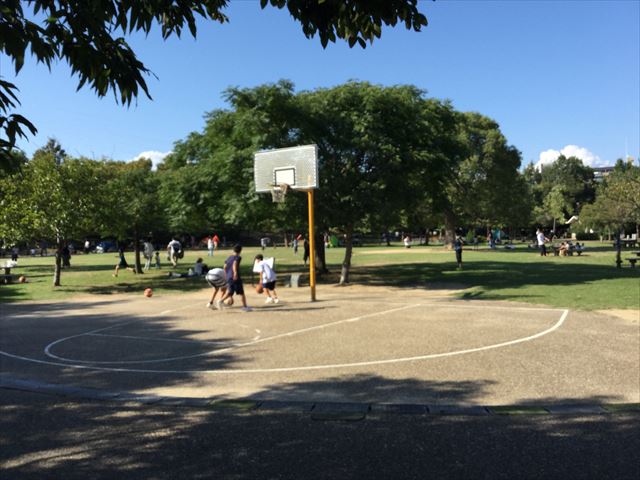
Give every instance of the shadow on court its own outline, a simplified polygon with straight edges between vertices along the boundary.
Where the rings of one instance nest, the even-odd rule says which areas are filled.
[[[538,478],[542,479],[591,478],[637,479],[640,472],[636,453],[640,447],[640,417],[636,414],[585,416],[576,415],[534,416],[489,416],[369,415],[359,422],[314,420],[308,414],[259,410],[247,413],[226,409],[137,406],[75,401],[59,397],[0,389],[0,402],[3,414],[0,418],[0,465],[3,479],[39,480],[43,478],[88,479],[212,478],[235,479],[290,478],[320,479],[435,478]],[[385,388],[395,388],[392,381]]]

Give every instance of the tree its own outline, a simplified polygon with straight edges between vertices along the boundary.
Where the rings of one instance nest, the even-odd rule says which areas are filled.
[[[552,230],[556,234],[556,220],[564,221],[565,217],[565,212],[571,208],[571,204],[567,201],[567,196],[562,185],[554,185],[544,199],[541,211],[540,210],[541,215],[552,220],[553,223]]]
[[[633,166],[622,162],[604,179],[602,184],[598,187],[595,202],[585,207],[584,212],[579,221],[588,228],[608,227],[618,230],[629,224],[634,224],[637,235],[640,239],[640,167]]]
[[[301,230],[306,221],[305,196],[289,194],[284,205],[274,205],[266,198],[255,195],[253,181],[253,153],[258,150],[314,143],[319,147],[320,187],[316,195],[316,218],[319,232],[334,229],[346,234],[346,248],[342,272],[342,282],[348,282],[351,261],[353,232],[361,229],[372,230],[395,226],[424,196],[424,190],[436,187],[438,175],[434,173],[446,169],[442,144],[446,144],[447,129],[452,117],[452,109],[448,104],[425,98],[422,91],[412,86],[382,87],[367,83],[351,82],[337,87],[294,94],[291,82],[280,82],[249,89],[230,89],[226,94],[232,110],[210,112],[204,132],[190,135],[184,142],[179,142],[163,168],[163,194],[175,199],[172,204],[188,210],[190,219],[204,214],[206,221],[249,226],[254,230]]]
[[[96,221],[96,215],[100,214],[103,201],[105,178],[103,167],[100,162],[84,159],[56,158],[55,153],[62,151],[57,142],[50,142],[49,147],[36,151],[32,159],[18,172],[0,180],[0,191],[4,193],[0,199],[0,237],[11,242],[26,242],[35,239],[44,239],[55,238],[57,250],[53,282],[54,286],[61,285],[61,259],[59,254],[67,240],[84,236],[92,231]]]
[[[150,159],[141,159],[131,162],[107,162],[105,166],[110,174],[106,187],[108,191],[109,199],[103,207],[102,225],[100,229],[103,234],[113,235],[120,240],[132,237],[133,239],[136,273],[142,273],[140,258],[140,240],[149,232],[162,228],[165,216],[163,208],[158,199],[158,191],[159,185],[158,178],[152,170],[152,163]]]
[[[539,203],[558,206],[562,209],[562,216],[555,212],[549,216],[555,219],[568,218],[574,215],[579,215],[581,206],[593,201],[595,193],[593,170],[589,167],[584,165],[579,158],[560,155],[557,160],[550,164],[542,167],[539,178],[539,183],[536,187]],[[556,198],[561,191],[563,199],[547,197],[551,196]]]
[[[176,231],[197,231],[213,227],[219,228],[226,225],[235,227],[250,226],[253,230],[278,231],[299,228],[298,213],[304,212],[300,199],[290,194],[286,205],[275,207],[267,201],[266,196],[257,197],[253,183],[253,155],[256,150],[296,145],[292,133],[299,117],[291,82],[282,81],[248,89],[229,89],[225,94],[231,110],[216,110],[206,115],[206,124],[202,133],[192,133],[183,141],[176,143],[172,153],[160,167],[161,179],[161,196],[166,207],[170,228]],[[279,215],[273,215],[274,207],[278,210]]]
[[[318,145],[320,177],[320,188],[317,193],[317,218],[320,227],[337,229],[344,233],[346,246],[340,282],[348,283],[351,263],[353,233],[359,229],[379,230],[398,223],[405,212],[411,210],[436,176],[423,176],[423,172],[440,171],[442,155],[438,136],[432,133],[441,131],[443,112],[448,112],[448,107],[437,101],[425,98],[423,91],[412,86],[381,87],[364,82],[350,82],[337,87],[302,93],[298,96],[304,119],[299,128],[299,140],[300,144],[313,143]]]
[[[526,192],[518,188],[522,185],[518,170],[521,161],[520,154],[516,148],[509,146],[497,123],[491,119],[478,113],[458,113],[455,118],[454,133],[457,141],[448,148],[449,156],[446,163],[445,173],[441,180],[441,188],[435,191],[436,196],[436,209],[443,213],[445,224],[445,243],[452,244],[456,228],[462,223],[481,224],[491,227],[491,225],[505,225],[517,215],[519,210],[513,208],[515,204],[521,203]]]
[[[26,3],[19,0],[5,0],[0,8],[0,51],[10,58],[17,73],[22,69],[28,48],[39,63],[49,66],[60,60],[66,61],[79,79],[78,89],[88,83],[100,98],[112,90],[117,101],[128,105],[141,91],[151,99],[144,76],[152,73],[138,58],[127,42],[125,37],[133,32],[150,33],[155,24],[159,25],[164,39],[174,35],[180,37],[186,27],[195,38],[198,18],[224,23],[229,20],[223,12],[229,0],[175,0],[171,1],[93,0],[33,0]],[[286,7],[293,18],[301,24],[304,35],[308,38],[318,35],[323,46],[344,38],[352,48],[357,42],[362,48],[381,35],[383,25],[395,25],[399,22],[416,31],[427,25],[427,18],[417,10],[418,0],[387,0],[383,2],[367,2],[359,0],[328,0],[313,2],[306,0],[260,0],[262,10],[269,5],[281,9]],[[36,127],[22,115],[8,113],[19,104],[16,85],[0,79],[0,129],[8,138],[0,138],[0,161],[4,164],[18,137],[26,137],[26,130],[36,134]],[[25,6],[31,9],[25,13]]]

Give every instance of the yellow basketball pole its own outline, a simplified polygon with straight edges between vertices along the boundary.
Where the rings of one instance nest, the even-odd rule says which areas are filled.
[[[309,229],[310,264],[310,279],[311,301],[316,301],[316,289],[315,266],[315,256],[314,213],[314,196],[313,189],[308,190],[308,207]]]

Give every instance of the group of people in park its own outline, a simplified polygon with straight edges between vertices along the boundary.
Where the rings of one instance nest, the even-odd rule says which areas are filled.
[[[584,245],[576,241],[575,246],[571,240],[566,240],[557,245],[553,245],[554,254],[561,256],[571,256],[575,252],[579,257],[584,250]],[[546,243],[552,242],[549,238],[545,236],[541,229],[537,229],[536,234],[536,243],[541,256],[547,256],[547,252]]]

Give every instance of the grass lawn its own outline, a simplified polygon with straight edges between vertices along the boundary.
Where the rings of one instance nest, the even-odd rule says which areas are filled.
[[[621,269],[615,269],[615,254],[609,244],[590,242],[583,256],[559,257],[540,257],[536,251],[519,244],[514,252],[500,248],[490,251],[485,248],[463,251],[463,270],[457,270],[453,252],[444,250],[441,246],[415,246],[409,250],[399,246],[373,246],[354,248],[351,283],[398,286],[408,288],[438,288],[459,289],[459,298],[494,300],[507,300],[586,310],[611,308],[640,309],[640,268],[632,269],[627,264]],[[111,276],[118,259],[115,253],[72,256],[71,269],[62,270],[62,287],[52,288],[54,257],[22,257],[13,273],[26,275],[29,283],[0,285],[0,302],[58,299],[86,293],[95,294],[142,293],[146,287],[153,288],[156,293],[173,294],[206,288],[207,284],[202,278],[168,278],[169,264],[163,257],[163,268],[139,275],[123,270],[117,279]],[[305,271],[302,261],[302,248],[295,257],[291,249],[267,248],[263,254],[276,257],[276,269],[282,280],[288,272]],[[210,267],[220,267],[231,250],[218,251],[212,260],[204,250],[187,252],[176,272],[185,273],[200,255]],[[319,277],[319,283],[337,283],[345,249],[327,249],[327,260],[330,273]],[[246,284],[251,282],[250,269],[253,257],[261,249],[254,247],[243,250],[243,276]],[[126,256],[129,263],[133,263],[133,254],[129,251]],[[623,251],[623,259],[631,255]]]

